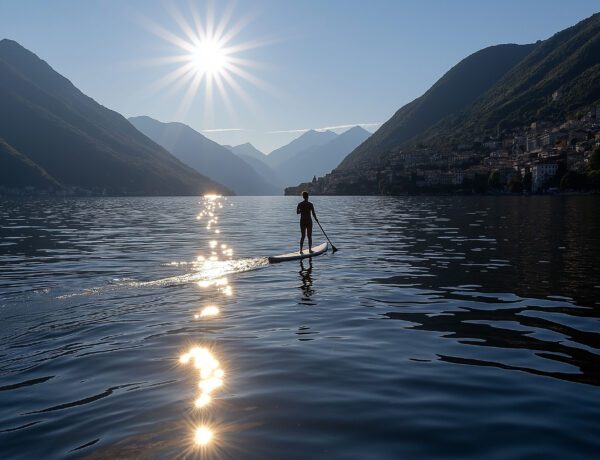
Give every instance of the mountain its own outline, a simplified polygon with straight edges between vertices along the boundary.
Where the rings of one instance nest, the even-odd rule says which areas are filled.
[[[235,146],[224,146],[235,154],[239,156],[248,156],[252,157],[261,161],[266,161],[266,155],[262,152],[254,147],[251,143],[246,143]]]
[[[600,103],[600,12],[538,44],[535,49],[500,79],[489,91],[462,113],[450,118],[423,135],[422,140],[430,144],[445,144],[472,140],[476,136],[495,133],[538,120],[550,120],[563,119],[570,113],[584,106]]]
[[[535,45],[524,45],[506,44],[489,47],[476,52],[459,62],[443,76],[424,94],[401,108],[369,138],[352,152],[340,165],[340,169],[360,168],[363,162],[376,162],[383,155],[393,149],[397,149],[441,120],[466,108],[487,91],[513,67],[531,53]]]
[[[280,165],[277,170],[279,177],[283,178],[284,182],[289,185],[309,181],[315,176],[323,176],[340,164],[343,159],[359,145],[365,141],[372,134],[362,128],[357,126],[346,131],[324,144],[314,146],[298,153],[288,160]]]
[[[163,147],[184,163],[232,189],[236,194],[245,195],[263,195],[280,194],[281,190],[270,184],[249,165],[228,149],[212,141],[190,127],[182,123],[163,123],[146,116],[129,118],[129,121],[139,130],[151,139]]]
[[[321,131],[309,130],[289,143],[271,152],[267,157],[267,164],[277,171],[277,168],[286,161],[290,159],[300,152],[318,145],[323,145],[338,136],[331,131]]]
[[[275,172],[267,163],[267,156],[259,150],[254,147],[251,143],[245,143],[237,146],[224,145],[224,147],[228,149],[253,168],[267,183],[271,184],[277,190],[276,194],[281,194],[284,188],[284,184],[280,179]]]
[[[274,170],[263,161],[252,156],[241,154],[237,156],[248,164],[268,183],[273,185],[273,187],[277,189],[277,193],[278,195],[282,193],[284,188],[284,184],[280,178]]]
[[[119,195],[196,195],[210,192],[231,193],[228,189],[189,168],[138,131],[121,115],[100,105],[77,89],[71,82],[51,68],[48,64],[14,41],[5,39],[0,41],[0,136],[10,148],[3,146],[4,154],[9,151],[12,158],[6,164],[22,173],[25,166],[31,173],[51,178],[65,187],[78,187],[92,192]]]
[[[15,188],[35,187],[37,189],[61,188],[59,183],[45,171],[27,157],[13,148],[2,139],[0,137],[0,187]]]

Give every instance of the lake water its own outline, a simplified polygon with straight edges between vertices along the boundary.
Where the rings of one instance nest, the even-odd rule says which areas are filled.
[[[295,250],[299,234],[294,197],[43,199],[0,202],[0,458],[140,458],[347,459],[454,458],[459,459],[596,458],[600,449],[600,199],[589,197],[318,197],[312,199],[324,227],[339,250],[308,261],[269,265],[265,257]],[[315,227],[315,244],[325,241]]]

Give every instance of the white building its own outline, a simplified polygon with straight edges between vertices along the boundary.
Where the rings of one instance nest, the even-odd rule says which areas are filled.
[[[556,139],[556,135],[552,132],[547,130],[540,137],[540,143],[542,147],[548,146],[550,145],[554,145]]]
[[[526,151],[529,152],[537,150],[539,147],[537,135],[529,134],[526,139]]]
[[[550,179],[555,176],[558,170],[558,164],[554,163],[544,163],[535,165],[531,167],[532,178],[532,191],[536,192],[540,191],[546,182]]]

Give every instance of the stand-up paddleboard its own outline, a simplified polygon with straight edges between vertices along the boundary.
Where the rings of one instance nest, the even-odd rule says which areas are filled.
[[[285,261],[298,260],[313,257],[320,255],[324,253],[328,250],[328,243],[323,243],[319,245],[312,247],[312,253],[306,250],[301,253],[299,251],[281,255],[268,257],[269,263],[276,263]]]

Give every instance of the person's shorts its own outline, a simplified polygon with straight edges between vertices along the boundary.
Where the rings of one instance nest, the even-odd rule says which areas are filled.
[[[312,220],[308,219],[310,220],[302,220],[300,221],[300,225],[301,229],[305,228],[312,229],[312,224],[313,224]]]

